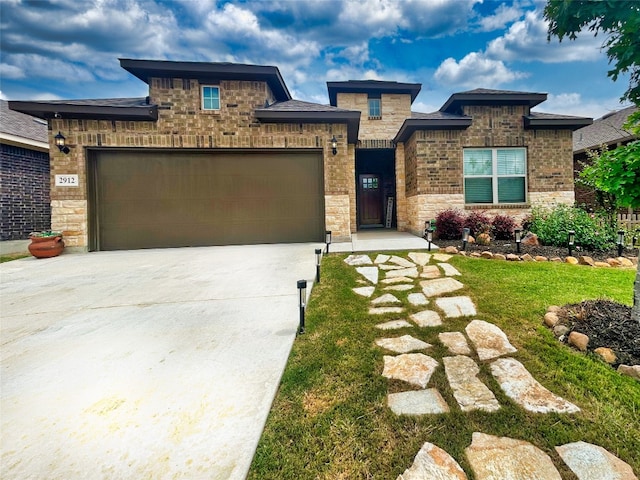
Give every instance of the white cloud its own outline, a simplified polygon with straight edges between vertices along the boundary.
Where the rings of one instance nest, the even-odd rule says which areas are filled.
[[[482,17],[479,20],[479,30],[487,32],[498,30],[503,28],[510,23],[520,19],[524,14],[523,8],[516,3],[511,5],[502,4],[498,7],[493,15]]]
[[[9,100],[5,94],[0,90],[0,99],[3,100]]]
[[[513,71],[507,68],[502,61],[487,58],[483,53],[473,52],[464,57],[458,62],[452,58],[448,58],[442,62],[436,71],[434,77],[440,84],[453,86],[454,85],[471,88],[476,88],[480,87],[489,88],[493,88],[520,78],[524,78],[528,75],[523,72]]]
[[[3,62],[0,66],[0,77],[7,79],[18,79],[25,78],[25,73],[23,69],[15,65],[11,65]]]
[[[329,69],[326,73],[326,81],[363,80],[381,80],[383,79],[379,73],[372,69],[365,70],[352,66],[345,65],[341,67]]]
[[[607,98],[603,99],[591,98],[584,98],[580,93],[570,92],[571,93],[548,94],[547,100],[533,110],[536,111],[558,113],[565,115],[571,115],[598,118],[609,112],[623,108],[618,98]]]

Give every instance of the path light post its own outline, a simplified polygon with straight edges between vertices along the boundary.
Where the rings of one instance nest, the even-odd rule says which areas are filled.
[[[297,281],[297,286],[299,293],[299,308],[300,312],[299,327],[298,334],[305,334],[305,319],[306,297],[306,292],[307,282],[308,281],[304,280]]]
[[[315,249],[316,263],[316,283],[320,283],[320,267],[321,263],[322,251],[321,249]]]
[[[568,233],[568,244],[569,256],[572,256],[572,253],[575,242],[575,231],[571,229]]]
[[[428,243],[428,251],[431,251],[431,246],[433,238],[433,228],[430,227],[432,226],[428,226],[426,232],[427,230],[426,236]]]
[[[329,246],[332,242],[332,232],[328,230],[326,231],[325,232],[325,236],[326,252],[328,255],[329,251]]]
[[[621,257],[622,255],[624,244],[624,233],[626,233],[622,230],[618,230],[617,235],[617,239],[618,257]]]
[[[521,239],[522,241],[521,234],[522,233],[521,229],[516,229],[514,230],[516,246],[517,250],[517,253],[521,253]]]
[[[470,231],[470,229],[469,228],[465,228],[463,229],[462,240],[462,247],[463,251],[466,251],[466,247],[468,242]]]

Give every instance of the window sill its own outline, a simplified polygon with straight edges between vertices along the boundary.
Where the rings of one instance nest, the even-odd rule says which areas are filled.
[[[380,120],[383,118],[380,116],[369,116],[368,119],[371,120]]]
[[[465,210],[479,210],[502,209],[527,209],[531,208],[531,204],[527,203],[505,203],[503,204],[465,204]]]

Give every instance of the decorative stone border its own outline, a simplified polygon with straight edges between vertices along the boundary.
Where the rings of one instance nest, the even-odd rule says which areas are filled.
[[[536,256],[534,257],[527,253],[519,256],[515,254],[495,254],[489,251],[468,253],[460,250],[453,246],[448,246],[443,251],[449,254],[456,254],[473,258],[480,258],[511,261],[546,262],[565,263],[575,265],[582,265],[594,267],[609,268],[633,268],[637,267],[638,261],[638,257],[626,257],[608,258],[606,262],[594,261],[590,256],[581,256],[577,258],[572,256],[568,256],[564,258],[558,257],[549,258],[542,256]]]
[[[559,318],[557,312],[561,310],[561,307],[553,305],[548,307],[543,320],[544,325],[552,329],[554,335],[560,342],[564,343],[565,339],[569,345],[582,352],[586,352],[589,341],[589,337],[587,335],[574,331],[569,332],[569,327],[559,323]],[[612,349],[604,347],[599,347],[593,351],[602,358],[602,360],[610,365],[616,362],[616,354]],[[628,366],[630,365],[619,364],[617,371],[622,374],[629,376],[640,381],[640,365]]]

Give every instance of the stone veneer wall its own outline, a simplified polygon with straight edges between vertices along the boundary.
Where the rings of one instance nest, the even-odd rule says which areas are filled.
[[[366,93],[337,93],[337,107],[350,110],[361,111],[359,135],[359,140],[389,140],[393,139],[405,120],[411,117],[411,96],[407,94],[381,94],[381,119],[370,119],[368,115],[368,97]]]
[[[466,106],[463,113],[473,118],[472,126],[465,130],[425,130],[415,132],[404,146],[405,185],[407,197],[408,230],[415,234],[422,234],[425,221],[434,218],[437,213],[448,208],[456,208],[470,210],[481,210],[490,215],[500,214],[514,216],[519,222],[529,213],[532,205],[550,206],[559,203],[573,203],[572,130],[525,130],[523,116],[530,112],[527,106]],[[527,204],[486,205],[464,205],[463,165],[463,151],[464,147],[527,147],[528,183]]]
[[[53,135],[59,131],[63,132],[71,151],[67,156],[55,148],[51,149],[51,176],[58,174],[79,174],[79,187],[51,187],[52,228],[63,231],[67,246],[86,249],[88,244],[87,219],[87,168],[86,147],[164,148],[177,149],[183,148],[206,149],[226,148],[249,149],[264,149],[281,148],[322,150],[324,161],[325,201],[327,229],[332,229],[334,238],[350,238],[351,226],[351,197],[355,198],[354,183],[355,154],[353,148],[347,145],[347,124],[303,124],[261,123],[254,117],[254,109],[263,107],[266,100],[273,101],[273,96],[265,82],[233,81],[220,81],[221,107],[220,112],[204,112],[200,110],[200,85],[196,79],[161,79],[153,78],[149,88],[152,103],[159,105],[159,121],[127,121],[54,119],[50,121],[49,144],[53,145]],[[330,141],[334,134],[339,141],[337,155],[332,155]]]
[[[396,185],[396,227],[398,231],[408,231],[409,222],[406,186],[405,157],[404,144],[400,144],[396,146],[395,155]]]

